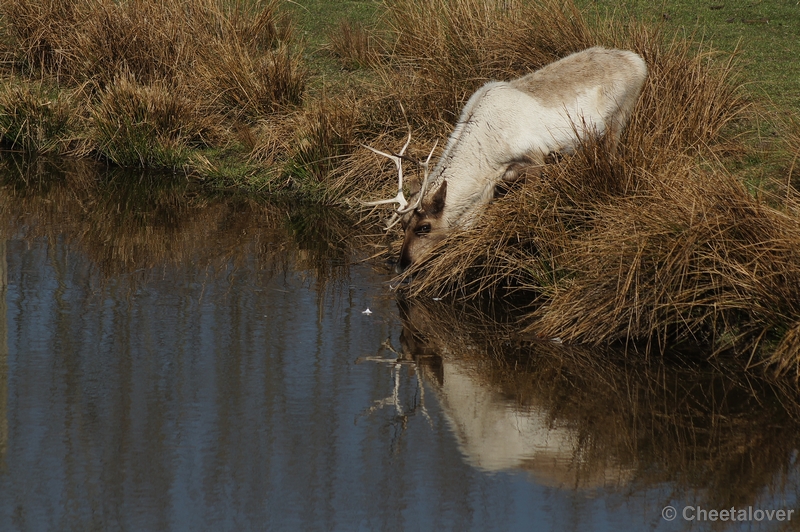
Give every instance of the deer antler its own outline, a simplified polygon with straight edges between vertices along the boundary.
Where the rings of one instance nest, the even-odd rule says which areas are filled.
[[[426,190],[430,174],[429,163],[438,144],[438,139],[434,145],[425,162],[417,161],[417,162],[423,169],[423,178],[421,182],[416,202],[410,206],[402,206],[397,210],[397,214],[402,215],[414,210],[420,205]]]
[[[412,134],[409,127],[408,139],[398,154],[383,152],[369,146],[362,144],[362,146],[377,154],[381,155],[390,159],[395,163],[398,171],[398,192],[396,196],[388,199],[366,202],[362,202],[363,205],[370,206],[375,206],[393,203],[398,203],[399,206],[392,217],[387,224],[387,230],[394,226],[400,219],[401,216],[416,209],[420,205],[427,188],[430,173],[429,164],[438,143],[438,139],[432,149],[425,162],[414,160],[406,156],[405,153],[410,143]],[[414,204],[410,206],[403,193],[403,176],[402,161],[407,158],[418,164],[423,168],[424,174],[417,198]]]
[[[384,156],[392,160],[396,165],[398,172],[398,192],[396,196],[392,198],[382,200],[367,202],[361,202],[367,206],[374,206],[397,202],[399,206],[396,212],[387,224],[387,230],[396,224],[399,219],[399,214],[407,207],[408,203],[403,193],[403,177],[402,162],[405,152],[409,145],[411,140],[411,131],[409,130],[408,138],[405,144],[398,154],[389,154],[368,146],[362,144],[362,146],[377,154]]]
[[[362,144],[362,146],[377,154],[384,156],[392,160],[396,165],[398,172],[398,194],[394,197],[389,199],[367,202],[361,202],[365,205],[370,206],[374,206],[396,202],[400,204],[403,209],[408,203],[403,194],[403,178],[402,161],[405,151],[409,145],[411,140],[411,132],[409,132],[408,139],[399,154],[389,154],[368,146]]]

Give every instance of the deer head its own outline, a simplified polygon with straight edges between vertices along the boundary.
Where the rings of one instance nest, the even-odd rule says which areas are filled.
[[[405,153],[411,141],[411,132],[399,153],[387,153],[365,145],[361,145],[375,153],[391,159],[395,164],[398,174],[398,194],[392,198],[362,203],[367,206],[377,206],[386,204],[397,203],[399,206],[387,224],[386,229],[390,229],[400,221],[405,234],[403,250],[407,249],[409,241],[414,240],[413,236],[430,234],[430,226],[420,222],[420,207],[428,203],[425,197],[428,185],[430,173],[430,161],[437,146],[438,140],[434,145],[425,161],[420,161],[407,157]],[[403,190],[403,169],[402,164],[403,160],[409,160],[419,165],[423,170],[423,174],[418,191],[413,194],[417,197],[412,204],[406,199]],[[443,195],[439,194],[433,199],[436,204],[436,198],[441,198],[439,212],[443,206]],[[405,268],[408,264],[402,265],[404,253],[401,249],[401,268]],[[411,217],[404,216],[413,212]]]

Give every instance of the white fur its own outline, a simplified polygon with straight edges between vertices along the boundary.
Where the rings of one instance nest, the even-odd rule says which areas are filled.
[[[493,197],[495,186],[502,181],[510,166],[522,164],[543,165],[545,156],[550,152],[570,153],[575,151],[588,134],[610,134],[612,145],[616,144],[639,96],[647,74],[647,68],[641,57],[632,52],[596,47],[574,54],[523,77],[509,82],[489,82],[474,93],[467,103],[440,159],[430,176],[426,197],[431,197],[445,179],[448,184],[442,219],[446,227],[469,226],[477,214]]]

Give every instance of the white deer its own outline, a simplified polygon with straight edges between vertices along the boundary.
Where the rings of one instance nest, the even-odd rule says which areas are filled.
[[[393,159],[398,169],[400,191],[395,198],[366,204],[373,205],[395,202],[400,203],[392,222],[400,218],[405,235],[398,264],[401,271],[427,253],[453,229],[469,227],[493,197],[498,183],[515,181],[526,169],[543,166],[549,153],[572,153],[590,136],[605,136],[611,148],[615,148],[635,106],[647,75],[647,68],[643,59],[634,52],[595,47],[573,54],[522,77],[508,82],[492,81],[482,86],[468,101],[438,162],[432,171],[423,162],[424,176],[415,200],[410,204],[403,195],[402,162],[410,137],[398,156],[372,150]]]

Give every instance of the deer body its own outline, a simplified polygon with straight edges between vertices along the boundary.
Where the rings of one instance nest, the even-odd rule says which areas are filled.
[[[481,210],[491,201],[498,183],[516,180],[525,169],[543,166],[548,153],[573,153],[588,136],[606,136],[610,146],[615,147],[638,99],[647,74],[646,63],[634,52],[595,47],[573,54],[513,81],[487,83],[471,96],[436,166],[425,178],[413,208],[400,211],[405,235],[398,267],[404,269],[425,254],[450,231],[457,227],[466,228],[473,224]]]
[[[558,108],[545,107],[534,97],[516,87],[514,82],[491,82],[476,92],[468,103],[445,151],[431,175],[434,180],[428,187],[432,198],[442,184],[447,183],[447,195],[442,217],[449,227],[469,224],[481,208],[493,198],[495,187],[500,181],[513,181],[524,167],[543,165],[545,156],[552,152],[569,153],[575,149],[578,138],[575,133],[581,131],[570,117],[581,116],[586,122],[586,129],[602,134],[606,124],[583,111],[597,100],[599,90],[588,91],[574,99],[570,107]]]

